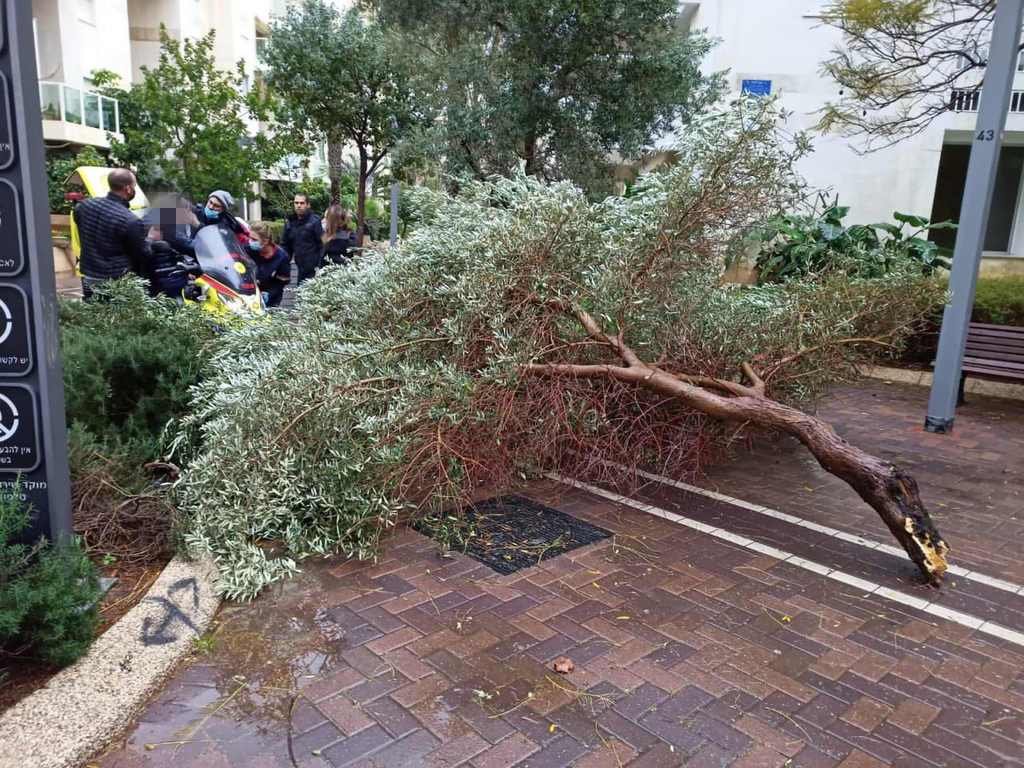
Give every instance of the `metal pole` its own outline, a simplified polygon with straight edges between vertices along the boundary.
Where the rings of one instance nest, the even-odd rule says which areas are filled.
[[[1002,143],[1018,56],[1024,7],[1024,0],[999,0],[996,9],[990,50],[971,151],[950,278],[952,301],[944,310],[933,382],[925,425],[926,431],[942,434],[952,432],[966,341]]]
[[[398,238],[398,215],[399,193],[399,186],[397,181],[393,181],[390,190],[390,246],[396,246]]]
[[[0,274],[0,294],[11,315],[4,313],[10,325],[0,336],[0,391],[2,402],[4,462],[0,469],[6,490],[16,477],[24,494],[37,511],[37,533],[47,524],[50,539],[65,543],[73,528],[55,274],[53,267],[46,174],[31,4],[16,0],[3,0],[0,19],[0,111],[7,111],[0,118],[0,188],[3,193]]]
[[[399,193],[398,183],[396,174],[397,166],[397,150],[392,150],[391,161],[392,181],[390,191],[390,244],[392,248],[397,244],[398,236],[398,215]],[[398,134],[398,124],[397,119],[392,117],[392,125],[396,135]]]

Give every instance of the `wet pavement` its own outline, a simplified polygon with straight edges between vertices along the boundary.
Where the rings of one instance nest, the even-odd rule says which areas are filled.
[[[226,604],[212,638],[200,640],[195,662],[174,677],[99,766],[462,766],[507,768],[653,766],[1008,766],[1021,764],[1024,747],[1024,646],[875,594],[751,548],[750,543],[777,547],[819,565],[868,579],[900,594],[1018,629],[1024,626],[1024,596],[969,578],[950,578],[941,592],[920,585],[909,563],[888,553],[669,486],[653,484],[633,496],[702,525],[719,526],[743,539],[726,540],[554,482],[532,485],[525,495],[610,530],[614,537],[504,577],[462,555],[442,560],[433,541],[406,529],[387,540],[377,565],[318,561],[248,605]],[[914,471],[952,548],[952,562],[1021,584],[1024,407],[979,399],[960,411],[955,435],[943,439],[917,432],[928,390],[867,382],[837,391],[823,412],[859,446],[899,459]],[[783,440],[722,465],[703,481],[730,495],[877,541],[891,544],[875,514]],[[551,660],[564,653],[576,669],[565,677],[551,671]]]

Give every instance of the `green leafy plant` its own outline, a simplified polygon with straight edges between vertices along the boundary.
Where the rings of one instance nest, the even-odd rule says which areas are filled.
[[[977,281],[972,317],[973,322],[1024,327],[1024,279],[1009,277],[1002,278],[984,278]]]
[[[850,209],[834,202],[827,205],[822,212],[803,215],[786,214],[772,219],[752,231],[751,238],[761,242],[756,263],[759,283],[782,282],[830,270],[840,270],[849,275],[867,278],[879,278],[908,263],[914,264],[925,275],[930,275],[938,268],[949,269],[952,252],[927,239],[929,230],[955,228],[952,222],[929,223],[925,218],[896,212],[894,217],[898,224],[886,223],[846,226],[843,222]]]
[[[613,168],[608,161],[609,151],[634,160],[655,151],[655,141],[715,102],[723,91],[724,76],[701,73],[701,62],[714,43],[698,30],[687,31],[677,0],[583,0],[555,5],[547,0],[478,0],[472,3],[430,0],[367,0],[385,27],[401,36],[392,46],[414,61],[409,81],[418,91],[417,100],[441,119],[426,121],[421,130],[404,136],[399,152],[403,164],[427,160],[442,164],[454,190],[464,176],[480,180],[524,165],[527,174],[548,180],[569,178],[596,200],[611,192]]]
[[[209,632],[194,638],[192,641],[194,650],[198,653],[206,655],[216,651],[218,646],[217,640],[214,634]]]
[[[42,539],[34,544],[24,544],[22,538],[30,523],[31,515],[15,495],[0,500],[0,649],[5,653],[36,656],[46,663],[61,666],[72,663],[86,652],[93,640],[98,620],[98,605],[102,594],[98,570],[84,553],[76,538],[57,547]]]
[[[238,196],[285,157],[304,148],[300,137],[287,130],[252,135],[248,122],[269,122],[272,118],[287,126],[288,117],[279,103],[270,97],[265,88],[239,63],[234,72],[219,70],[214,52],[215,31],[200,38],[177,41],[161,25],[159,58],[155,67],[142,66],[142,80],[124,89],[109,72],[102,73],[100,92],[119,100],[121,138],[111,137],[111,154],[120,164],[138,167],[143,185],[175,189],[198,201],[214,189],[225,189]]]
[[[100,288],[108,300],[91,302],[60,301],[61,348],[68,424],[91,433],[99,449],[139,462],[159,457],[161,436],[167,423],[187,410],[190,387],[199,380],[204,366],[206,346],[214,337],[201,311],[191,307],[179,308],[170,300],[148,298],[141,281],[130,278]]]
[[[354,146],[356,157],[356,200],[352,209],[360,236],[366,231],[368,181],[404,133],[426,121],[423,105],[411,86],[412,77],[400,47],[387,39],[385,32],[372,15],[364,15],[357,7],[342,13],[334,5],[323,0],[304,0],[289,7],[287,14],[272,24],[264,57],[266,79],[291,109],[327,138],[329,147],[349,143]],[[337,166],[332,162],[333,183],[332,197],[339,197]]]
[[[46,157],[47,179],[51,214],[68,214],[72,211],[74,202],[65,199],[65,194],[71,190],[65,184],[68,177],[78,168],[84,166],[104,166],[108,165],[107,159],[101,155],[92,146],[87,146],[76,153],[62,149],[47,150]]]
[[[270,181],[263,184],[262,213],[263,219],[284,220],[293,212],[293,200],[296,193],[307,194],[312,211],[318,215],[323,215],[330,203],[330,190],[326,183],[320,178],[305,177],[301,182],[279,181]],[[345,176],[349,189],[354,190],[354,183]]]

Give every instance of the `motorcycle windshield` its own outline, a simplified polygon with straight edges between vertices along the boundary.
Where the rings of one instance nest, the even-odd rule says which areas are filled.
[[[243,252],[232,230],[224,226],[208,225],[200,229],[194,239],[194,245],[196,258],[202,270],[204,279],[217,283],[235,293],[244,296],[257,295],[257,272],[253,260]]]

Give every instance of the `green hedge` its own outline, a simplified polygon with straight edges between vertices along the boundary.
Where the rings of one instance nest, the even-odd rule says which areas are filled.
[[[1024,327],[1024,279],[1010,277],[978,279],[974,305],[971,318],[972,322]],[[941,311],[927,321],[926,328],[919,334],[909,339],[905,350],[900,356],[900,361],[905,364],[929,367],[935,358],[942,317]]]
[[[1014,278],[991,278],[987,279],[979,279],[976,290],[972,318],[974,322],[1024,327],[1024,279]]]
[[[206,362],[210,343],[214,336],[204,312],[194,307],[177,308],[170,300],[150,299],[139,281],[128,278],[98,289],[108,300],[87,302],[61,300],[59,304],[67,424],[90,433],[101,451],[118,454],[139,464],[161,456],[163,429],[170,420],[181,415],[189,406],[189,387],[198,382]]]

